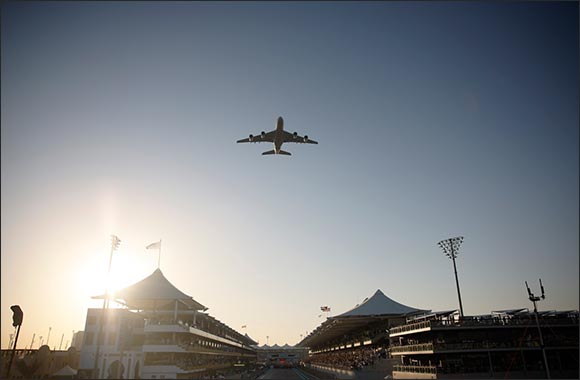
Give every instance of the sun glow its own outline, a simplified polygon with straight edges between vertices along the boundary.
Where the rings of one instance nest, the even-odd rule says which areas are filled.
[[[118,251],[114,252],[109,276],[105,276],[105,283],[108,294],[114,296],[115,292],[133,284],[148,276],[154,269],[152,265],[153,257],[145,252],[144,246],[140,249],[129,246],[125,247],[121,247]]]
[[[88,307],[100,307],[103,300],[94,298],[102,295],[106,293],[113,297],[115,292],[139,281],[149,275],[154,269],[154,260],[156,263],[156,258],[145,253],[144,246],[140,251],[128,245],[124,246],[122,242],[118,250],[113,251],[111,258],[110,246],[107,253],[107,248],[94,249],[91,253],[86,255],[83,261],[78,267],[82,269],[77,272],[75,284],[75,292],[79,293],[80,299],[90,300]],[[108,269],[109,260],[111,260],[111,266],[109,274]],[[117,303],[111,302],[111,307],[115,307]]]

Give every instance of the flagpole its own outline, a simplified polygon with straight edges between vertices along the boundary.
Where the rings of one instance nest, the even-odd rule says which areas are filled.
[[[158,263],[157,268],[159,271],[160,267],[160,262],[161,244],[162,240],[161,239],[158,241],[150,244],[145,247],[147,250],[152,249],[158,249]]]

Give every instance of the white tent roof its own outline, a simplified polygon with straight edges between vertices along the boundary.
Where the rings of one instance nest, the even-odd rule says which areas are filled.
[[[366,316],[387,315],[403,315],[416,313],[425,311],[427,310],[418,309],[404,305],[393,300],[387,297],[379,288],[372,297],[366,300],[361,304],[350,310],[333,318]]]
[[[490,312],[493,314],[501,314],[514,315],[530,311],[526,308],[520,308],[518,309],[500,310]]]
[[[73,376],[77,375],[77,370],[74,369],[68,365],[65,366],[53,374],[52,376]]]
[[[280,351],[287,350],[297,350],[297,349],[301,350],[305,349],[303,347],[291,346],[287,343],[282,346],[275,344],[271,346],[265,344],[261,346],[258,346],[259,349],[264,350],[282,350]]]
[[[113,298],[117,300],[124,300],[127,306],[142,309],[146,309],[165,304],[177,300],[191,308],[198,310],[207,310],[207,308],[196,301],[190,296],[182,292],[169,282],[160,269],[156,269],[152,274],[140,281],[134,284],[115,292]],[[93,298],[104,298],[104,294]]]

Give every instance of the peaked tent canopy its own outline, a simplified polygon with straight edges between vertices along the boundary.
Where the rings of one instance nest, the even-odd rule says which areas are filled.
[[[65,366],[53,374],[52,376],[60,377],[71,376],[71,377],[77,375],[77,370],[74,369],[68,365]]]
[[[366,300],[361,304],[350,310],[332,318],[335,318],[369,316],[382,315],[407,315],[427,311],[425,310],[418,309],[404,305],[393,300],[387,297],[379,288],[372,297]]]
[[[399,319],[413,315],[422,314],[431,311],[427,310],[418,309],[401,304],[387,297],[381,290],[377,290],[373,296],[367,299],[361,304],[342,314],[329,318],[302,340],[297,346],[308,347],[315,349],[327,347],[329,344],[336,345],[336,341],[342,340],[349,334],[379,321],[385,321],[389,326],[392,319]],[[378,336],[374,339],[379,339],[384,338],[384,336]]]
[[[116,300],[123,300],[125,305],[131,308],[142,309],[152,309],[156,307],[162,307],[171,303],[178,301],[190,309],[206,311],[207,308],[193,299],[192,297],[182,292],[169,282],[160,269],[156,269],[152,274],[140,281],[134,284],[115,292],[113,298]],[[103,294],[92,298],[99,299],[106,298]]]

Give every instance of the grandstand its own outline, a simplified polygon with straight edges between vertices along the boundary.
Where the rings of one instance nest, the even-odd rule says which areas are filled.
[[[374,295],[345,313],[329,318],[300,342],[297,346],[309,347],[310,355],[306,362],[312,366],[350,371],[356,371],[373,367],[382,359],[386,359],[389,345],[389,330],[393,327],[406,323],[408,317],[425,313],[427,310],[410,307],[397,302],[386,296],[381,290],[377,290]]]
[[[149,276],[133,285],[116,292],[113,300],[123,307],[110,309],[103,313],[103,309],[89,309],[87,315],[84,340],[80,357],[79,377],[92,378],[195,378],[220,375],[237,370],[254,366],[256,362],[256,351],[254,347],[257,343],[246,334],[241,334],[207,313],[207,308],[188,295],[179,290],[166,279],[161,270],[157,269]],[[93,371],[97,351],[99,355],[97,363],[97,375]],[[96,338],[102,321],[103,325],[99,339]]]
[[[534,315],[527,309],[513,309],[493,312],[486,315],[460,317],[457,310],[438,312],[409,318],[406,324],[390,329],[390,354],[399,361],[394,367],[393,378],[397,379],[476,378],[545,378],[547,374],[542,355],[539,335]],[[578,318],[578,311],[544,311],[539,313],[539,322],[541,327],[551,378],[578,378],[579,329]]]
[[[543,363],[538,331],[533,314],[527,308],[497,311],[485,315],[460,317],[458,310],[452,310],[435,312],[408,307],[394,301],[378,290],[371,298],[345,313],[329,318],[297,345],[309,348],[310,357],[304,361],[310,366],[336,374],[338,378],[376,380],[391,376],[396,379],[479,378],[544,378],[548,374]],[[545,344],[549,369],[554,378],[578,378],[578,311],[544,311],[539,313],[539,320]]]

